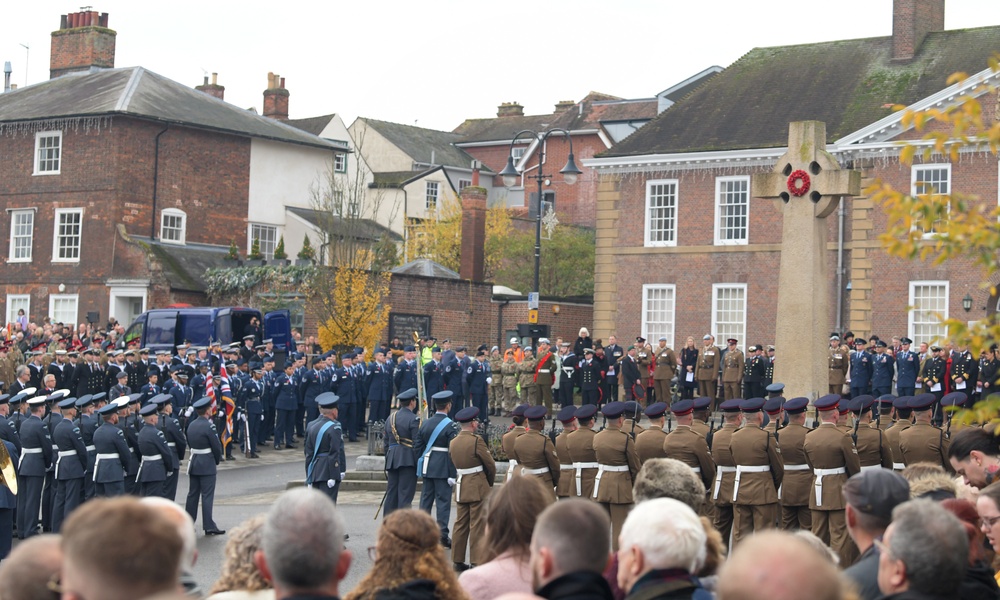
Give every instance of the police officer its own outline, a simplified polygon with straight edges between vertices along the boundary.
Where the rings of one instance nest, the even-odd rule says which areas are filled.
[[[187,449],[186,439],[179,422],[172,414],[172,407],[169,395],[161,394],[152,399],[151,403],[157,407],[158,415],[157,427],[163,434],[168,446],[174,455],[175,461],[178,465],[185,457]],[[177,488],[179,480],[179,467],[168,471],[167,478],[164,484],[163,491],[165,498],[174,501],[176,497]]]
[[[57,454],[53,451],[51,434],[41,418],[45,411],[45,397],[34,397],[27,401],[30,415],[22,422],[19,433],[22,444],[20,463],[18,470],[19,490],[17,500],[18,538],[23,539],[36,535],[39,522],[38,516],[41,503],[43,485],[47,472],[54,463]]]
[[[594,436],[593,445],[596,461],[599,465],[592,497],[603,506],[610,516],[612,531],[612,549],[618,551],[618,540],[622,525],[633,503],[632,489],[635,478],[641,468],[633,439],[626,432],[622,431],[624,409],[624,404],[612,402],[604,405],[601,411],[607,420],[605,429]]]
[[[211,398],[205,397],[195,402],[192,406],[197,415],[188,425],[186,434],[191,456],[187,469],[189,476],[189,490],[185,505],[185,509],[194,522],[197,518],[199,499],[202,505],[202,518],[205,535],[223,535],[225,531],[218,528],[213,519],[213,509],[217,470],[217,466],[222,459],[223,451],[219,435],[209,416]]]
[[[692,429],[694,406],[694,400],[682,400],[669,408],[675,417],[677,424],[673,431],[666,435],[662,444],[662,451],[665,456],[683,462],[702,480],[706,490],[710,490],[716,476],[716,466],[704,436]],[[706,513],[708,507],[703,505],[702,514]]]
[[[140,495],[144,497],[165,497],[164,488],[168,475],[178,469],[177,457],[169,447],[163,433],[158,427],[157,404],[150,403],[140,409],[140,413],[145,425],[139,433],[139,442],[140,452],[142,456],[137,481],[140,487]]]
[[[920,462],[929,462],[940,465],[949,473],[954,472],[948,457],[950,441],[941,428],[932,424],[932,415],[935,407],[938,403],[933,393],[923,393],[909,400],[908,405],[912,412],[914,422],[912,426],[900,432],[899,439],[902,462],[907,466]]]
[[[112,402],[98,410],[98,414],[103,422],[94,433],[94,444],[96,452],[92,478],[95,484],[95,496],[105,497],[121,495],[125,493],[124,480],[132,459],[132,453],[121,429],[117,427],[120,404]]]
[[[456,469],[455,499],[457,506],[452,557],[458,571],[464,570],[469,567],[465,563],[466,550],[471,538],[472,543],[469,553],[472,566],[485,562],[480,542],[485,533],[485,522],[482,506],[494,483],[496,472],[495,463],[486,444],[477,434],[479,407],[472,406],[458,411],[456,418],[462,430],[450,441],[449,456]]]
[[[855,349],[850,356],[850,394],[852,398],[868,393],[871,382],[873,371],[871,355],[865,349],[866,340],[858,337],[855,341]]]
[[[311,423],[307,428],[304,446],[306,473],[306,485],[324,493],[335,503],[337,502],[340,484],[346,474],[346,457],[344,447],[342,426],[338,421],[338,396],[331,392],[324,392],[315,398],[320,412],[320,417]]]
[[[851,400],[848,404],[850,409],[854,413],[855,423],[853,435],[853,439],[858,454],[861,471],[878,468],[892,469],[892,459],[891,452],[885,443],[882,430],[872,426],[871,417],[875,399],[869,395],[863,395]]]
[[[505,479],[510,480],[514,475],[519,474],[520,468],[514,454],[514,445],[517,438],[526,432],[525,421],[525,411],[530,407],[526,404],[520,404],[513,409],[512,416],[513,427],[502,436],[501,443],[504,453],[508,458],[508,468]]]
[[[915,392],[915,384],[920,368],[920,357],[917,353],[910,350],[912,340],[907,337],[900,338],[901,350],[895,357],[896,365],[896,384],[898,396],[912,396]]]
[[[713,433],[712,456],[716,466],[716,476],[712,488],[711,496],[715,506],[714,526],[727,544],[732,530],[734,515],[732,499],[736,467],[730,448],[731,437],[739,429],[741,418],[740,407],[741,399],[735,398],[723,402],[720,407],[724,414],[724,421],[722,427]]]
[[[578,378],[581,391],[583,404],[589,404],[598,405],[601,399],[599,391],[601,375],[600,366],[594,359],[594,351],[591,347],[584,350],[584,359],[577,364]]]
[[[653,458],[667,458],[664,445],[664,441],[668,434],[664,431],[665,423],[665,413],[669,406],[664,402],[658,402],[648,405],[644,411],[650,422],[649,427],[635,436],[637,454],[641,464]]]
[[[734,513],[733,534],[734,546],[752,533],[775,527],[778,508],[778,489],[781,485],[784,472],[783,463],[777,441],[772,434],[762,429],[764,398],[752,398],[744,401],[739,405],[745,421],[745,426],[733,433],[730,442],[730,449],[736,468],[732,500]]]
[[[418,458],[418,476],[424,478],[419,508],[430,515],[433,507],[436,512],[436,518],[441,534],[441,544],[447,548],[451,548],[451,540],[449,536],[449,523],[451,507],[451,486],[455,485],[457,474],[455,468],[448,455],[449,444],[458,434],[458,427],[448,416],[453,395],[452,391],[440,391],[432,397],[436,412],[420,425],[413,450]]]
[[[544,406],[533,406],[524,411],[528,424],[526,432],[515,439],[513,450],[513,457],[519,465],[521,475],[534,477],[541,481],[551,499],[556,500],[555,488],[558,484],[561,471],[560,463],[556,456],[555,447],[548,436],[543,435],[544,421],[548,411]]]
[[[574,415],[577,421],[577,429],[568,435],[566,441],[566,447],[574,468],[573,481],[571,488],[571,497],[581,497],[589,500],[593,498],[594,485],[599,466],[593,446],[593,441],[596,435],[594,428],[597,409],[596,405],[583,405],[575,410]]]
[[[569,434],[577,430],[578,426],[575,415],[576,407],[572,405],[566,405],[561,408],[556,418],[562,425],[562,429],[555,440],[555,450],[560,466],[560,475],[558,484],[556,488],[556,495],[558,499],[574,497],[574,482],[575,470],[569,450],[567,445]]]
[[[397,509],[410,509],[415,494],[417,478],[416,469],[416,457],[414,453],[414,441],[417,437],[420,421],[414,409],[418,393],[415,387],[400,392],[397,397],[399,408],[388,417],[385,430],[385,460],[387,479],[386,497],[383,515],[387,516]]]
[[[839,412],[840,394],[831,394],[817,399],[814,404],[821,420],[820,425],[806,435],[803,450],[813,475],[810,496],[810,506],[812,522],[812,532],[841,557],[841,564],[850,565],[856,556],[857,548],[848,535],[845,517],[845,503],[842,492],[843,485],[849,477],[861,471],[858,455],[850,435],[839,429],[836,424]]]
[[[62,418],[55,426],[52,441],[58,448],[55,470],[55,490],[53,503],[52,524],[53,532],[58,533],[66,517],[83,501],[84,491],[83,484],[88,465],[88,454],[79,428],[72,420],[76,415],[76,398],[70,397],[60,401],[59,406],[62,412]]]
[[[893,460],[892,468],[896,471],[902,471],[905,467],[900,446],[900,435],[903,430],[907,429],[912,425],[911,418],[911,410],[909,407],[909,402],[914,396],[901,396],[893,401],[892,414],[896,419],[892,426],[888,427],[885,431],[886,442]]]
[[[810,430],[805,427],[806,412],[809,402],[804,396],[787,400],[782,408],[790,421],[774,436],[780,445],[784,471],[781,487],[779,489],[779,500],[781,507],[780,528],[787,531],[799,529],[811,531],[810,490],[813,476],[805,456],[804,449],[805,439]]]
[[[895,359],[887,351],[887,343],[881,339],[876,342],[876,351],[875,355],[871,357],[873,367],[871,384],[872,388],[872,394],[875,398],[892,392],[892,384],[895,374]]]
[[[480,415],[485,415],[485,421],[489,421],[489,412],[488,408],[489,398],[489,386],[492,381],[492,377],[489,364],[486,360],[486,352],[482,350],[476,351],[476,358],[466,369],[466,383],[471,395],[472,405],[478,408]]]
[[[730,337],[727,341],[727,349],[722,359],[722,380],[724,388],[724,400],[731,400],[741,397],[741,385],[746,362],[743,354],[738,345],[738,340]]]

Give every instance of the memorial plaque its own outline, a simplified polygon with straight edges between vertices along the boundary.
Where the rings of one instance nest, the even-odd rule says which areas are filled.
[[[404,344],[412,343],[413,337],[413,332],[417,332],[421,337],[431,334],[431,316],[424,315],[390,312],[388,330],[388,339],[390,340],[397,336]]]

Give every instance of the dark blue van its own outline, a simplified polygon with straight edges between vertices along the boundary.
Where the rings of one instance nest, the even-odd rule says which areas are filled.
[[[138,316],[125,332],[124,339],[126,345],[138,341],[140,347],[148,348],[153,352],[160,349],[169,350],[172,355],[177,346],[186,340],[197,346],[208,346],[212,341],[225,345],[235,341],[241,341],[245,327],[250,324],[251,318],[256,317],[261,323],[264,339],[273,339],[275,355],[283,355],[291,350],[291,335],[290,314],[288,310],[278,310],[262,315],[259,310],[242,307],[186,307],[155,309],[147,311]]]

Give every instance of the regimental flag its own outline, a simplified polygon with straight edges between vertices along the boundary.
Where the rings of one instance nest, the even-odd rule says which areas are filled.
[[[220,389],[224,411],[226,416],[224,429],[220,437],[224,451],[227,447],[232,441],[233,435],[233,416],[236,408],[229,383],[225,362],[222,360],[220,366],[220,378],[221,382]],[[213,408],[216,403],[213,395]]]

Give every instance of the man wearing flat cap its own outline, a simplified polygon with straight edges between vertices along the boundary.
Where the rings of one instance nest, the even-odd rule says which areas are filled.
[[[873,600],[881,596],[878,584],[879,554],[875,541],[881,539],[892,520],[892,512],[895,507],[909,500],[909,483],[900,475],[884,468],[859,473],[851,477],[842,487],[846,503],[845,513],[848,533],[861,554],[857,561],[844,571],[844,575],[854,582],[861,600]]]

